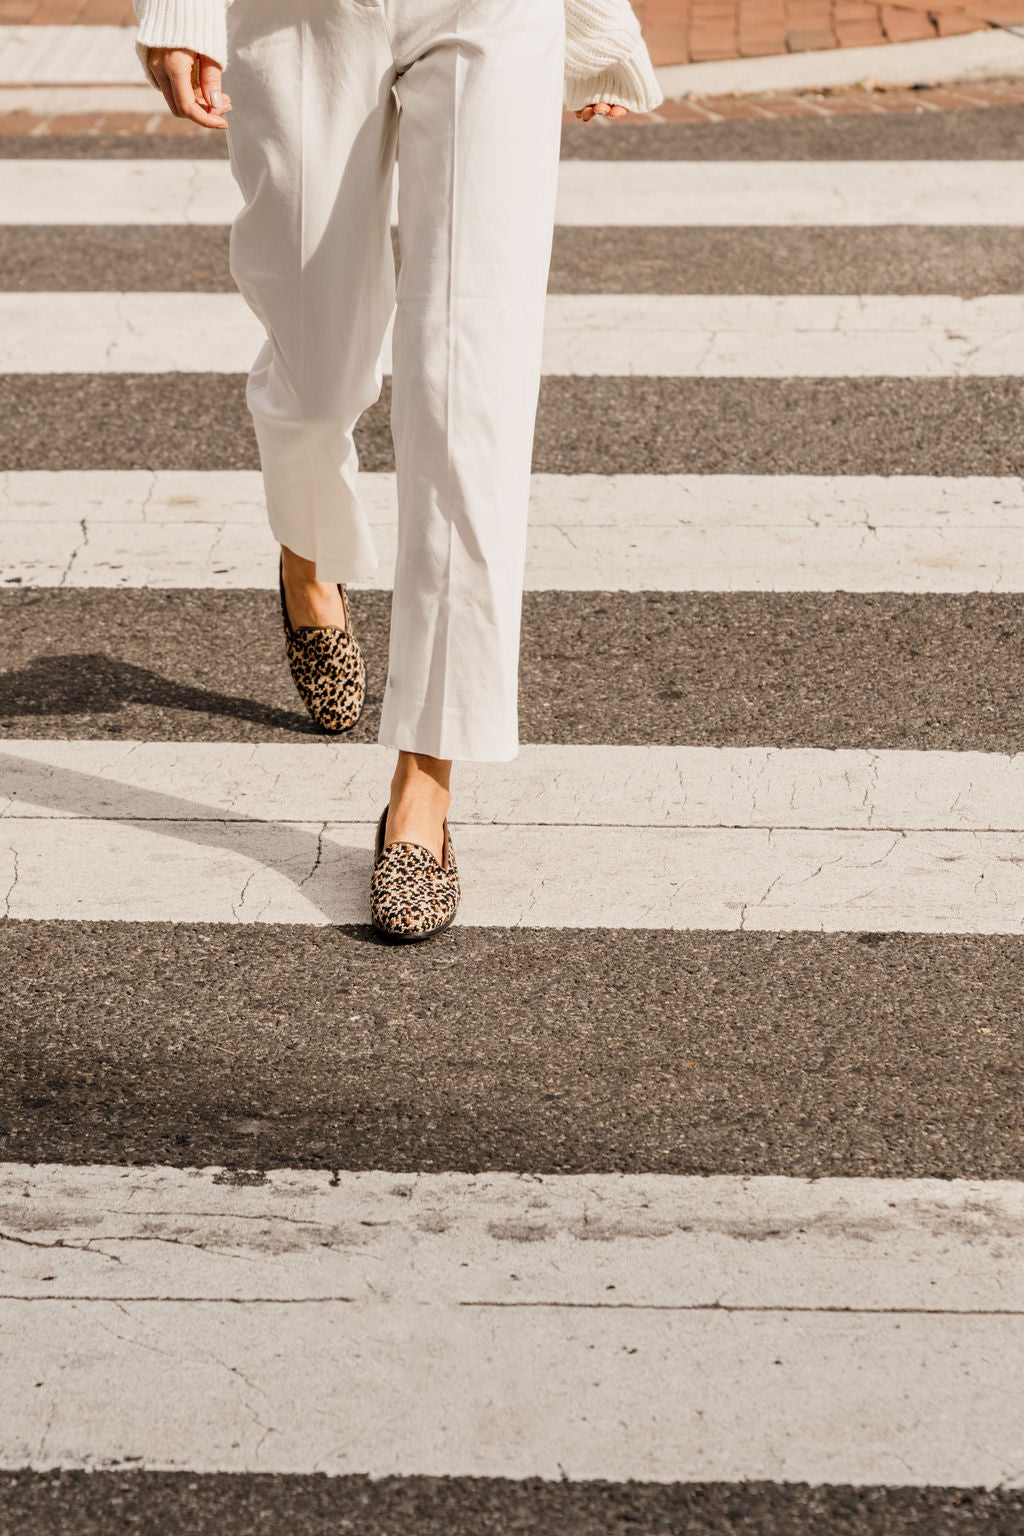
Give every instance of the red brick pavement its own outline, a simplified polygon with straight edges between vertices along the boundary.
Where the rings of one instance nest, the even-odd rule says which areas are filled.
[[[899,4],[877,3],[873,0],[633,0],[655,64],[660,65],[863,45],[953,35],[997,25],[1024,24],[1024,0],[900,0]],[[0,0],[0,23],[40,23],[134,24],[130,0]]]
[[[1024,0],[901,0],[900,4],[877,3],[873,0],[634,0],[655,65],[663,65],[878,44],[953,35],[987,28],[992,25],[1024,23]]]

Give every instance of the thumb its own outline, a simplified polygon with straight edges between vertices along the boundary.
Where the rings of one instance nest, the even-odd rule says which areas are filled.
[[[212,111],[219,112],[222,106],[221,83],[221,68],[213,61],[201,55],[198,62],[198,72],[199,86],[206,105]]]

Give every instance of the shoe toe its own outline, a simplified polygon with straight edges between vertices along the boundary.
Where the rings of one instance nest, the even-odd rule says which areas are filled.
[[[324,731],[337,732],[351,728],[360,717],[365,699],[365,663],[359,644],[344,630],[333,628],[310,628],[296,632],[287,642],[288,661],[296,688],[313,719]]]
[[[391,937],[410,939],[428,936],[447,926],[455,916],[460,898],[459,880],[449,848],[449,870],[443,870],[429,850],[412,843],[395,842],[387,845],[376,862],[371,883],[371,916],[374,927]]]

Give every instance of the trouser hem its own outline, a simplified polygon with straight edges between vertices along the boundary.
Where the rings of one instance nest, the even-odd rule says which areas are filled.
[[[512,761],[519,753],[519,742],[515,723],[510,727],[507,717],[491,717],[468,714],[464,711],[427,705],[416,708],[414,717],[400,718],[386,706],[382,714],[378,742],[398,750],[428,755],[445,760],[492,762]]]

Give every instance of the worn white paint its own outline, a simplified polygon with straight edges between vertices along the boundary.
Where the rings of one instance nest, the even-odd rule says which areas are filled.
[[[699,828],[845,831],[1020,832],[1024,827],[1024,755],[946,751],[885,751],[674,746],[550,745],[524,744],[511,764],[459,764],[456,815],[459,826]],[[0,820],[69,818],[120,821],[248,822],[362,824],[378,816],[394,753],[388,747],[321,738],[303,743],[260,743],[21,740],[0,745]]]
[[[534,474],[531,483],[530,524],[572,531],[613,528],[675,530],[690,527],[791,530],[885,528],[929,531],[1005,529],[1024,532],[1024,479],[994,476],[665,474]],[[244,523],[262,527],[267,520],[259,471],[74,471],[0,471],[0,525],[26,523],[140,523],[178,527],[200,523]],[[393,472],[363,472],[359,475],[359,491],[372,525],[394,524],[396,514],[396,478]]]
[[[136,84],[145,80],[134,47],[135,28],[109,25],[27,25],[0,25],[0,85],[61,84]]]
[[[241,197],[227,160],[98,158],[94,159],[0,160],[0,223],[22,225],[151,225],[228,226],[241,206]],[[153,89],[148,88],[156,111],[163,101]],[[397,218],[397,180],[392,205],[392,223]]]
[[[563,161],[560,166],[557,223],[572,226],[869,225],[1020,225],[1024,220],[1024,161],[979,161]],[[6,160],[0,161],[0,221],[12,224],[155,224],[222,225],[230,223],[241,201],[226,161],[178,160]]]
[[[1024,353],[1024,295],[990,295],[969,300],[951,296],[735,295],[555,295],[547,298],[542,368],[552,375],[648,375],[668,377],[990,377],[1018,373]],[[263,327],[238,293],[229,293],[0,292],[0,371],[38,373],[245,372],[265,338]],[[384,372],[392,371],[391,321],[380,354]]]
[[[796,1480],[816,1484],[1020,1486],[1024,1412],[1024,1323],[1020,1317],[691,1312],[534,1307],[438,1309],[387,1304],[305,1303],[273,1309],[242,1302],[0,1302],[7,1392],[19,1404],[0,1463],[6,1467],[66,1467],[389,1475],[486,1476],[663,1481]]]
[[[1011,933],[1024,931],[1024,832],[932,832],[719,828],[452,824],[464,889],[459,921],[464,925],[544,927]],[[333,924],[365,922],[375,824],[157,819],[114,821],[34,818],[0,820],[0,914],[30,919]],[[188,819],[190,803],[169,794],[164,803]]]
[[[759,591],[956,593],[1024,591],[1024,542],[1019,532],[1003,529],[974,533],[963,530],[820,529],[786,530],[734,526],[722,529],[597,526],[571,530],[540,525],[529,530],[524,584],[527,591]],[[267,528],[236,524],[143,524],[88,523],[0,525],[0,584],[38,587],[275,588],[279,549]],[[395,557],[395,527],[372,529],[380,563],[374,577],[350,584],[353,590],[391,590]]]
[[[465,888],[459,920],[467,924],[794,930],[860,930],[1015,933],[1024,923],[1024,758],[978,753],[906,752],[526,745],[511,765],[462,765],[453,831]],[[333,923],[364,921],[374,822],[387,795],[389,749],[326,741],[295,744],[11,742],[0,759],[6,795],[0,820],[0,894],[12,918]]]
[[[1016,592],[1024,590],[1024,489],[1020,480],[998,477],[658,475],[533,476],[525,578],[527,590]],[[261,478],[256,472],[0,472],[0,569],[8,586],[276,588],[278,551],[267,525]],[[359,486],[380,559],[376,575],[355,587],[389,589],[395,554],[396,490],[394,473],[364,473]]]
[[[1018,1387],[1024,1360],[1024,1212],[1020,1185],[898,1181],[426,1175],[275,1173],[258,1189],[216,1185],[214,1170],[6,1168],[0,1199],[8,1242],[0,1244],[6,1394],[20,1405],[0,1429],[0,1466],[191,1468],[195,1470],[453,1475],[664,1481],[766,1479],[818,1483],[1020,1486],[1024,1404]]]
[[[50,1165],[0,1164],[0,1298],[263,1300],[338,1299],[451,1306],[560,1304],[607,1309],[645,1307],[1024,1313],[1024,1183],[1013,1181],[591,1174],[325,1172],[272,1169],[259,1186],[236,1185],[215,1169]]]

